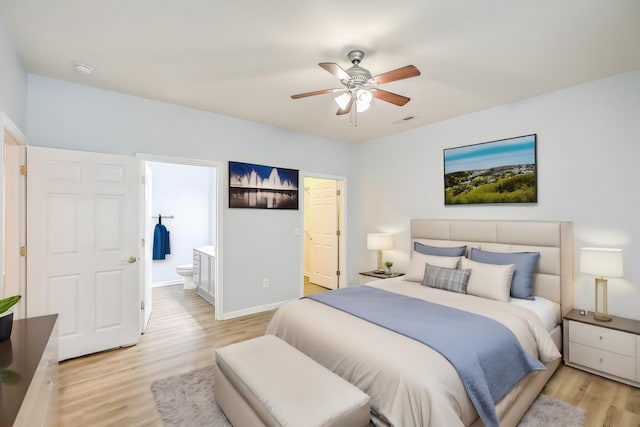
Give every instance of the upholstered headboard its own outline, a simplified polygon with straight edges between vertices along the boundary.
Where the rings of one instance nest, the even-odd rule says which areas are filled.
[[[540,252],[540,258],[534,281],[534,294],[561,304],[563,315],[573,307],[573,249],[572,222],[536,221],[520,221],[413,219],[411,223],[411,247],[416,241],[436,246],[459,246],[466,244],[469,248],[474,247],[485,250],[499,252]]]

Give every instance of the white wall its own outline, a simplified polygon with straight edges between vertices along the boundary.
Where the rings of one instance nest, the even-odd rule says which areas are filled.
[[[0,193],[2,192],[3,180],[3,170],[4,160],[3,156],[4,136],[4,128],[10,128],[17,133],[23,133],[26,129],[27,78],[27,76],[22,67],[11,44],[4,22],[0,18]],[[3,270],[3,263],[0,261],[0,298],[4,297]],[[2,224],[3,200],[0,196],[0,224]],[[3,245],[0,243],[0,260],[3,260]],[[2,226],[0,226],[0,242],[4,241]]]
[[[316,137],[254,122],[233,118],[29,74],[27,134],[32,145],[131,155],[136,152],[213,160],[225,162],[229,160],[257,163],[328,175],[351,177],[353,146],[348,143]],[[295,235],[295,228],[302,228],[302,211],[280,211],[249,209],[228,209],[226,188],[223,194],[222,229],[223,258],[222,279],[224,295],[224,312],[235,314],[254,307],[266,306],[298,297],[302,278],[302,235]],[[262,289],[262,278],[270,278],[271,288]]]
[[[170,244],[171,254],[166,255],[165,260],[152,260],[152,284],[183,280],[176,272],[176,266],[193,263],[193,248],[216,243],[210,240],[210,224],[211,212],[215,213],[215,204],[210,208],[210,168],[206,167],[166,163],[148,162],[151,171],[152,181],[152,216],[169,215],[174,218],[163,218],[162,222],[170,233]],[[150,224],[152,231],[159,220],[154,218]],[[217,190],[214,185],[213,192]]]
[[[392,232],[396,234],[396,250],[384,252],[400,269],[405,267],[409,257],[409,219],[414,218],[520,219],[573,221],[574,227],[574,267],[575,287],[574,306],[594,310],[594,278],[579,274],[579,248],[585,246],[617,247],[624,249],[625,279],[609,279],[609,313],[640,319],[640,262],[640,223],[638,219],[638,186],[640,176],[640,70],[624,74],[468,115],[361,144],[356,149],[357,179],[353,182],[351,194],[359,194],[351,205],[351,214],[363,220],[351,229],[351,259],[358,258],[360,269],[370,268],[375,262],[375,254],[366,250],[365,235],[369,232]],[[443,149],[532,133],[537,133],[538,203],[534,205],[443,206]]]
[[[18,59],[9,37],[4,22],[0,18],[0,111],[6,114],[16,126],[24,132],[26,128],[27,75]]]

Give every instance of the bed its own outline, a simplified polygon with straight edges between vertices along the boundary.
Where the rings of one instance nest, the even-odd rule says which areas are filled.
[[[267,334],[274,334],[358,387],[371,397],[372,421],[377,425],[410,426],[480,426],[484,425],[457,371],[448,360],[437,351],[417,341],[317,301],[305,298],[283,305],[274,316],[267,329]],[[526,376],[494,406],[501,426],[515,426],[560,364],[562,339],[561,316],[572,308],[572,226],[569,222],[457,220],[415,219],[410,223],[411,251],[416,243],[441,248],[466,246],[466,255],[473,248],[488,252],[503,253],[540,253],[533,277],[533,304],[547,300],[552,309],[546,320],[525,304],[500,301],[475,295],[467,295],[425,286],[402,277],[367,283],[371,288],[435,303],[494,319],[513,332],[525,351],[541,361],[546,369]],[[443,316],[441,326],[445,326],[447,318]]]

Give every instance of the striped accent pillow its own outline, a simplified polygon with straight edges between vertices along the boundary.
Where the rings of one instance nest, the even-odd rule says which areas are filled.
[[[422,284],[431,287],[459,293],[466,294],[466,290],[469,279],[471,273],[471,269],[458,269],[438,267],[430,265],[427,262]]]

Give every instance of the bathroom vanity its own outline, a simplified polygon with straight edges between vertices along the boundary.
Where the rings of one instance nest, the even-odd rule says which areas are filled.
[[[212,304],[215,304],[215,280],[216,276],[215,265],[215,246],[202,246],[204,247],[194,248],[193,253],[193,281],[198,294]]]

